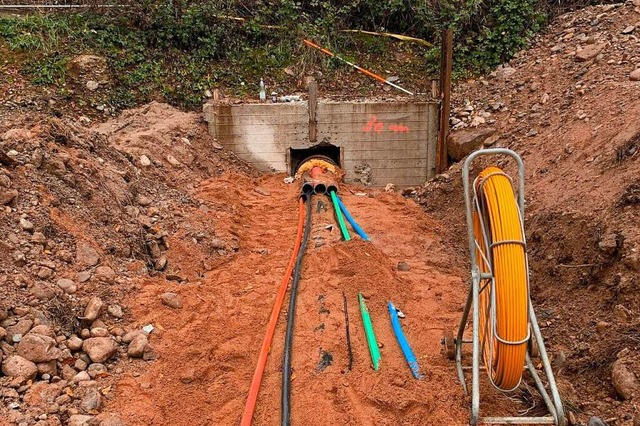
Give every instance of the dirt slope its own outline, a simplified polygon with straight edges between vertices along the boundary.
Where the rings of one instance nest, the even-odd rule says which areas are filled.
[[[457,88],[453,123],[458,127],[466,127],[472,123],[497,128],[499,139],[495,146],[514,148],[525,160],[527,209],[526,226],[532,272],[532,289],[541,322],[563,386],[565,402],[577,424],[586,424],[588,416],[597,415],[615,425],[639,424],[640,416],[633,394],[638,394],[640,334],[639,262],[640,232],[637,225],[640,218],[638,191],[640,187],[640,102],[638,96],[639,84],[640,46],[638,40],[640,5],[628,3],[589,8],[558,18],[530,49],[520,53],[516,59],[486,78],[464,83]],[[457,231],[464,223],[459,163],[426,187],[420,201],[427,210],[447,223],[452,245],[465,252],[465,235]],[[616,389],[611,375],[614,369],[630,378],[631,390]],[[512,175],[515,171],[510,161],[499,161]],[[489,163],[480,161],[474,171]]]

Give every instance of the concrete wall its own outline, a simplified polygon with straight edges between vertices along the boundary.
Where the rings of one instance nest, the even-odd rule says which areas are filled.
[[[224,146],[260,169],[284,172],[289,172],[288,155],[289,148],[299,149],[308,148],[318,143],[330,143],[341,148],[341,164],[346,173],[345,182],[366,181],[376,186],[383,186],[390,182],[399,185],[419,185],[435,174],[435,158],[438,123],[438,109],[436,103],[422,102],[416,103],[332,102],[320,100],[318,104],[316,116],[317,128],[317,143],[309,143],[309,115],[307,102],[265,104],[205,105],[204,110],[210,133]]]

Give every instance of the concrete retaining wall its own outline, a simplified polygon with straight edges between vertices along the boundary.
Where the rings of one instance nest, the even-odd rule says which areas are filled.
[[[379,187],[391,183],[402,185],[419,185],[435,175],[435,159],[438,123],[438,109],[436,103],[331,102],[319,100],[316,114],[317,142],[309,142],[309,113],[307,102],[265,104],[205,105],[204,112],[211,133],[221,144],[260,169],[282,172],[290,172],[289,148],[300,149],[309,148],[319,143],[328,143],[340,147],[342,168],[346,171],[345,182],[363,181]]]

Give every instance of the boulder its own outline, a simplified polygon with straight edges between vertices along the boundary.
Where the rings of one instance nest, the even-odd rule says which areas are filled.
[[[83,243],[79,243],[76,249],[76,261],[82,266],[86,267],[90,267],[94,266],[99,263],[100,257],[98,253],[92,246],[85,242],[81,242]]]
[[[576,52],[575,56],[575,60],[579,62],[585,62],[593,59],[597,57],[601,52],[604,48],[604,44],[600,43],[588,45],[583,49]]]
[[[130,357],[135,358],[139,358],[143,357],[144,352],[146,345],[147,347],[148,341],[147,336],[143,333],[138,333],[129,344],[127,352]]]
[[[62,352],[57,348],[55,340],[48,336],[29,333],[23,337],[17,346],[17,354],[26,359],[35,363],[42,363],[57,359]]]
[[[475,150],[481,147],[486,140],[496,134],[496,129],[489,127],[478,127],[480,128],[464,129],[450,133],[447,142],[447,150],[449,157],[456,161],[459,161]]]
[[[36,364],[18,355],[14,355],[7,357],[2,364],[2,372],[6,375],[12,377],[19,377],[26,381],[27,380],[31,380],[35,378],[38,370]]]
[[[109,337],[93,337],[83,341],[83,349],[88,355],[93,362],[99,363],[103,363],[109,359],[110,357],[114,355],[118,347],[116,342]]]
[[[101,312],[104,305],[104,303],[99,297],[95,296],[89,301],[85,310],[83,319],[89,321],[93,321],[97,319]]]

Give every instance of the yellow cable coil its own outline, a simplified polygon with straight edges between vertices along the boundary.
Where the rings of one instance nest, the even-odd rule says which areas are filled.
[[[476,238],[478,264],[481,272],[493,272],[495,283],[495,306],[492,306],[492,289],[489,280],[481,280],[480,307],[480,325],[479,336],[483,351],[484,362],[494,385],[503,391],[510,391],[518,386],[522,376],[527,346],[528,329],[528,276],[525,246],[519,211],[510,179],[498,167],[489,167],[481,172],[476,181],[476,189],[478,200],[474,213],[474,230]],[[490,309],[495,312],[495,329],[492,323]],[[498,336],[504,341],[522,343],[510,344],[499,341]]]

